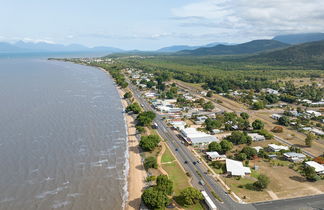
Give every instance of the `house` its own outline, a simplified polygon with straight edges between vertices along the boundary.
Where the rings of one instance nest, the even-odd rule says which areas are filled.
[[[267,89],[263,89],[260,91],[268,93],[269,94],[279,95],[279,91],[269,88],[265,88]]]
[[[292,162],[300,162],[305,161],[303,160],[307,157],[304,154],[300,153],[290,152],[285,153],[283,154],[286,159]]]
[[[320,112],[315,111],[311,110],[307,110],[306,113],[307,115],[312,116],[318,117],[322,115]]]
[[[289,147],[287,146],[272,144],[268,144],[269,149],[274,152],[278,152],[282,150],[289,150]]]
[[[253,148],[258,152],[261,150],[263,150],[263,147],[259,146],[255,146],[257,147],[251,147]]]
[[[222,161],[226,159],[226,155],[221,155],[217,152],[206,152],[206,155],[209,160],[214,161]]]
[[[316,128],[313,128],[309,131],[317,135],[322,136],[324,135],[324,132]]]
[[[272,119],[279,120],[282,116],[283,115],[277,114],[272,114],[271,117]]]
[[[251,174],[251,171],[249,167],[244,167],[242,163],[242,162],[230,159],[226,159],[226,168],[229,175],[234,176],[244,176],[248,174]]]
[[[203,146],[207,145],[212,142],[219,142],[219,139],[218,139],[214,136],[207,134],[203,132],[197,131],[197,129],[195,128],[187,128],[180,130],[180,132],[182,136],[187,142],[188,143],[193,145],[194,146]]]
[[[324,173],[324,166],[314,161],[309,161],[305,162],[306,165],[314,168],[316,173],[320,175],[323,175]]]
[[[265,139],[266,138],[262,135],[255,133],[250,133],[247,135],[251,137],[253,141],[264,141]]]
[[[151,98],[158,96],[158,94],[153,92],[148,92],[144,94],[146,96],[144,97]]]
[[[312,101],[307,99],[303,99],[301,102],[303,103],[310,104],[312,103]]]
[[[205,122],[205,120],[209,118],[205,116],[200,116],[196,118],[198,119],[194,122],[196,123],[194,124],[201,125]]]
[[[218,134],[222,132],[222,131],[218,129],[214,129],[210,132],[214,135],[214,134]]]

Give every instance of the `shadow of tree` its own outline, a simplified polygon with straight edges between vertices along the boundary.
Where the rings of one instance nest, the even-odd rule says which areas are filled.
[[[289,178],[295,181],[300,182],[307,182],[306,178],[299,176],[290,176]]]

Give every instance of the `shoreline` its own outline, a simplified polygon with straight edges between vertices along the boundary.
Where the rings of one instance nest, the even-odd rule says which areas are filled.
[[[137,210],[140,208],[141,200],[141,196],[144,189],[145,183],[145,179],[147,175],[142,162],[142,158],[140,154],[139,147],[139,142],[136,136],[136,132],[135,123],[133,117],[124,112],[124,118],[126,129],[127,142],[128,156],[127,154],[128,160],[128,170],[125,175],[127,176],[126,186],[127,190],[127,196],[123,203],[123,209],[130,210]],[[125,91],[120,88],[116,85],[115,86],[117,91],[119,95],[123,109],[124,109],[128,106],[128,102],[123,98]],[[106,70],[100,67],[96,67],[105,72],[108,76],[112,76]]]

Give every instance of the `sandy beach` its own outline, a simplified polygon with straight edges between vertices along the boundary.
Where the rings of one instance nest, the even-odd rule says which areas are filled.
[[[144,180],[146,176],[146,172],[143,166],[141,159],[139,148],[139,143],[135,136],[136,130],[134,120],[130,115],[125,114],[125,118],[127,126],[128,134],[129,161],[128,184],[128,200],[126,205],[126,209],[129,210],[139,209],[141,201],[141,196],[144,186]],[[127,100],[123,99],[124,91],[118,88],[118,92],[121,98],[122,104],[125,109],[127,106]]]

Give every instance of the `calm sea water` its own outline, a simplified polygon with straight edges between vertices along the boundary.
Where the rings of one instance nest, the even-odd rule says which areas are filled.
[[[112,81],[104,72],[94,68],[68,63],[35,59],[0,59],[0,209],[19,210],[75,209],[79,210],[122,209],[123,201],[126,195],[127,147],[125,126],[120,99]]]

